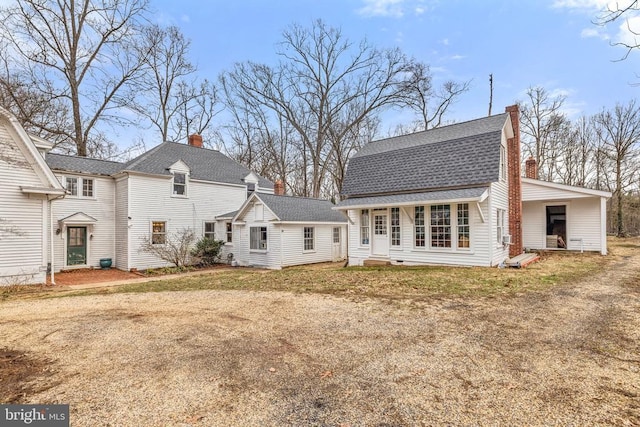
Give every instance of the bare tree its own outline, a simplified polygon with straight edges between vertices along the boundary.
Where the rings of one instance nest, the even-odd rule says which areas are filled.
[[[604,110],[595,116],[596,134],[609,159],[613,162],[614,166],[615,181],[614,196],[616,204],[616,234],[620,237],[625,236],[624,221],[624,194],[627,187],[633,183],[636,170],[635,158],[640,147],[640,107],[636,106],[636,101],[632,100],[626,105],[617,104],[613,110]]]
[[[403,93],[402,100],[400,105],[407,107],[416,113],[418,117],[415,128],[416,131],[426,130],[438,127],[443,124],[443,119],[450,107],[461,95],[469,90],[470,81],[462,82],[458,82],[451,80],[445,82],[438,88],[434,87],[432,74],[428,65],[423,63],[412,62],[408,68],[406,77],[402,83]]]
[[[308,169],[304,175],[308,183],[304,189],[304,194],[319,198],[328,175],[329,159],[334,149],[331,141],[341,141],[356,129],[367,117],[384,108],[398,103],[402,88],[401,83],[408,68],[407,58],[398,50],[378,50],[365,41],[355,44],[346,39],[339,29],[329,27],[321,21],[315,21],[310,29],[294,25],[283,33],[283,40],[277,53],[282,61],[275,67],[250,62],[239,64],[224,77],[237,89],[233,96],[259,104],[284,120],[295,132],[295,139],[301,142],[303,150],[300,154]]]
[[[136,75],[141,65],[129,48],[147,8],[147,0],[17,0],[16,4],[0,10],[0,38],[8,45],[6,61],[9,73],[18,75],[35,92],[46,100],[63,102],[70,114],[71,130],[64,127],[55,131],[74,142],[78,155],[86,157],[88,142],[95,134],[96,127],[100,122],[118,120],[118,116],[110,115],[110,110],[118,105],[117,98],[126,84]]]
[[[524,135],[523,142],[525,146],[524,154],[532,156],[538,164],[538,170],[541,178],[550,180],[553,178],[560,150],[559,146],[568,121],[561,110],[565,97],[561,95],[553,97],[543,87],[530,87],[527,91],[528,100],[524,103],[519,101],[521,115],[520,119],[521,131]]]
[[[640,11],[640,1],[636,0],[628,0],[624,1],[609,2],[604,10],[599,15],[594,22],[598,25],[603,26],[617,21],[624,20],[628,31],[635,36],[639,36],[640,34],[637,30],[633,29],[629,21],[626,17],[630,14],[633,14]],[[620,59],[622,60],[626,59],[632,51],[639,48],[640,44],[635,40],[638,40],[634,37],[632,42],[620,41],[612,43],[615,46],[619,46],[626,49],[626,54]]]

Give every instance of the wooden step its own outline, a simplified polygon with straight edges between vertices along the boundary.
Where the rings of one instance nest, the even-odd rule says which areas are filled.
[[[391,262],[388,260],[371,259],[367,259],[363,261],[363,266],[390,266]]]

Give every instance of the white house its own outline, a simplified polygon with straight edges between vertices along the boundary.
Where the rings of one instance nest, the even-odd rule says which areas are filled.
[[[342,213],[332,210],[333,205],[328,201],[306,198],[285,196],[280,193],[275,195],[254,193],[244,204],[233,217],[235,257],[239,265],[254,266],[275,269],[295,265],[341,260],[346,257],[347,249],[346,237],[347,219]]]
[[[384,261],[394,264],[436,264],[493,266],[523,252],[524,247],[535,249],[553,247],[549,240],[563,234],[567,249],[596,250],[606,254],[605,215],[605,200],[609,193],[544,182],[520,176],[520,140],[517,105],[506,108],[506,113],[407,135],[372,142],[363,147],[349,162],[343,186],[343,200],[335,208],[345,211],[349,217],[349,265],[361,265],[368,260]],[[559,230],[565,220],[566,230]]]
[[[25,132],[13,115],[0,107],[0,178],[2,185],[0,208],[0,284],[25,283],[43,283],[46,279],[47,268],[52,261],[48,255],[52,238],[49,225],[53,220],[51,206],[54,199],[64,196],[65,190],[44,162],[41,152],[51,148],[51,145],[39,139],[33,141]]]

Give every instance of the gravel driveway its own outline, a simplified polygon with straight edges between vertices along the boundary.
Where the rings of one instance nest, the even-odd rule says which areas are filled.
[[[475,298],[444,298],[425,302],[348,299],[320,295],[237,291],[212,291],[123,294],[0,302],[0,346],[20,353],[39,369],[19,385],[23,393],[17,400],[26,403],[70,403],[72,426],[160,426],[169,425],[230,426],[310,425],[325,426],[492,425],[640,425],[640,258],[640,254],[621,260],[614,267],[585,282],[515,297]]]

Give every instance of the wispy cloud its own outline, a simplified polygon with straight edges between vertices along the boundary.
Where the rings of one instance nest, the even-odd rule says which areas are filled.
[[[366,17],[382,17],[401,18],[408,14],[413,14],[417,16],[424,14],[428,9],[425,4],[425,0],[362,0],[363,6],[355,11],[360,15]]]
[[[614,2],[607,0],[555,0],[552,5],[553,8],[581,9],[595,9],[600,10],[606,8],[610,3],[613,7]]]
[[[455,60],[460,60],[465,58],[465,56],[459,54],[455,54],[451,56],[450,59]]]
[[[605,32],[599,29],[589,27],[591,28],[586,28],[581,31],[581,37],[584,38],[599,38],[603,40],[609,40],[610,36]]]

